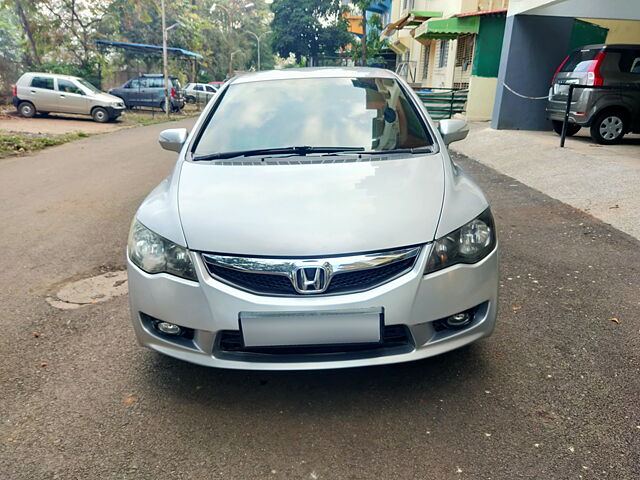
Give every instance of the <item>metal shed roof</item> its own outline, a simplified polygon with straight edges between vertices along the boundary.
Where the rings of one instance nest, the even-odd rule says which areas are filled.
[[[119,48],[136,52],[141,53],[161,54],[163,48],[162,46],[143,44],[123,42],[102,40],[94,40],[94,43],[111,47]],[[171,54],[185,56],[201,59],[204,57],[200,54],[179,48],[173,47],[167,47],[167,52]]]

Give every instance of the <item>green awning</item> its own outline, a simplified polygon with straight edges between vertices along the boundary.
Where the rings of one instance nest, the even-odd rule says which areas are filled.
[[[454,17],[443,19],[432,19],[423,23],[416,28],[413,33],[415,39],[453,39],[461,35],[472,34],[477,34],[479,30],[480,20],[480,16],[466,16],[464,17]]]

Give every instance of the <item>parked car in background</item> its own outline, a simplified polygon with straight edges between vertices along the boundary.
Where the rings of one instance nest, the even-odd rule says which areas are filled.
[[[131,79],[121,86],[121,87],[110,89],[109,93],[121,98],[124,102],[127,108],[140,107],[153,107],[165,110],[164,78],[162,74],[144,74],[136,78]],[[169,77],[169,87],[171,111],[179,111],[185,106],[184,97],[179,80],[175,77]]]
[[[498,302],[498,241],[489,202],[478,186],[451,160],[446,146],[467,136],[468,128],[463,120],[441,120],[437,128],[411,87],[391,71],[373,68],[308,69],[259,72],[233,78],[205,109],[190,135],[185,128],[165,130],[159,136],[163,148],[180,153],[173,173],[152,191],[137,211],[131,227],[127,251],[129,296],[132,321],[139,342],[164,354],[202,365],[237,369],[292,370],[337,368],[405,362],[440,354],[489,336],[494,329]]]
[[[610,45],[591,45],[572,52],[559,67],[552,81],[547,107],[548,118],[552,120],[554,131],[561,134],[570,84],[616,87],[615,89],[575,88],[571,102],[567,135],[574,135],[583,127],[589,127],[592,138],[597,142],[603,144],[612,144],[620,141],[627,132],[640,133],[640,45],[614,44]]]
[[[13,96],[13,103],[22,117],[31,118],[37,113],[45,115],[51,112],[91,115],[94,120],[101,123],[116,119],[121,115],[125,108],[124,104],[120,98],[103,92],[82,78],[71,76],[47,73],[29,72],[21,76],[14,87]]]
[[[213,97],[217,91],[217,87],[211,85],[199,83],[190,83],[185,86],[184,91],[185,101],[188,103],[206,103],[209,99]]]

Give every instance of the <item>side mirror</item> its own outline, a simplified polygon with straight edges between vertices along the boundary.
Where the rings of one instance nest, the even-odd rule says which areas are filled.
[[[181,152],[182,147],[186,140],[188,135],[187,129],[183,128],[176,128],[174,129],[167,129],[162,131],[159,136],[159,142],[162,148],[170,151]]]
[[[466,121],[457,119],[448,119],[439,121],[439,131],[446,146],[453,142],[465,139],[468,135],[469,129]]]

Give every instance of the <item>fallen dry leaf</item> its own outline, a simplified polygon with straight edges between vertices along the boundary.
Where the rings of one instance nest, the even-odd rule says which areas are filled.
[[[616,323],[616,324],[620,324],[621,323],[620,319],[616,318],[617,317],[614,317],[610,318],[610,321]]]
[[[40,337],[40,333],[36,332],[34,332],[33,335],[35,338],[39,338]]]
[[[137,398],[132,394],[128,394],[123,401],[124,405],[128,405],[132,404],[137,401]]]
[[[41,362],[40,364],[41,368],[42,366],[43,368],[48,366],[48,363],[46,362]]]
[[[513,309],[512,310],[515,312],[520,311],[522,308],[522,306],[515,306],[511,308]]]

